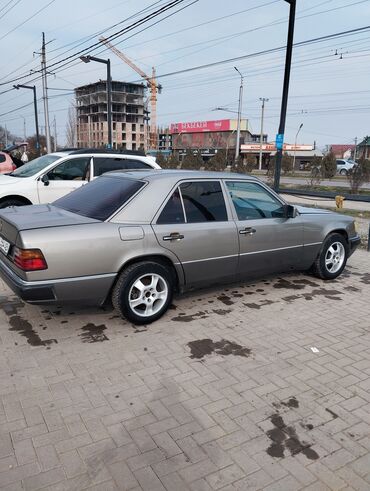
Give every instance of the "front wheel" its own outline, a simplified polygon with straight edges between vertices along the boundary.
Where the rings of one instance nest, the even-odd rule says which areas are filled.
[[[333,233],[328,236],[323,243],[322,247],[319,254],[312,267],[312,271],[314,275],[322,279],[327,280],[334,279],[340,275],[345,267],[348,257],[348,252],[349,250],[348,243],[342,235],[337,233]]]
[[[16,199],[6,199],[0,203],[0,209],[1,209],[13,206],[24,206],[25,204],[24,202]]]
[[[133,264],[124,269],[118,279],[112,293],[112,302],[115,309],[125,318],[135,324],[148,324],[160,318],[167,310],[172,300],[174,286],[173,275],[171,271],[165,266],[156,262],[144,261],[139,263]]]

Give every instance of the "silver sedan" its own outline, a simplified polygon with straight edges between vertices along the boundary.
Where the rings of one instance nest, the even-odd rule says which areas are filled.
[[[347,259],[360,242],[352,218],[323,210],[291,206],[257,178],[236,174],[173,170],[151,170],[108,173],[51,204],[7,208],[0,211],[0,276],[24,301],[41,304],[90,303],[100,305],[110,298],[121,315],[136,324],[150,323],[162,316],[169,306],[174,292],[292,270],[309,270],[321,278],[328,280],[336,278],[344,269]]]

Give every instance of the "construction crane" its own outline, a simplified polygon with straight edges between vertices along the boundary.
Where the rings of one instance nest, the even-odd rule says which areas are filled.
[[[157,102],[157,92],[161,94],[162,86],[156,82],[156,72],[154,67],[152,67],[152,77],[149,76],[134,63],[125,55],[113,45],[105,38],[101,36],[98,40],[105,45],[121,59],[138,73],[142,78],[146,80],[150,93],[150,106],[151,110],[150,127],[150,134],[149,143],[151,149],[157,149],[157,129],[156,124]]]

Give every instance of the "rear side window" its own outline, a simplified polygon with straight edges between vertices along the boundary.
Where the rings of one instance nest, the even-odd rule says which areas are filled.
[[[68,211],[91,218],[103,221],[108,218],[131,198],[144,184],[143,182],[129,179],[104,176],[91,182],[71,193],[53,202],[53,205]]]
[[[133,159],[114,158],[102,157],[94,157],[94,176],[96,177],[101,175],[107,172],[120,170],[137,169],[146,169],[151,168],[150,166],[141,161]]]
[[[227,213],[221,185],[218,181],[200,182],[202,181],[197,182],[188,182],[180,185],[181,194],[183,199],[186,217],[186,221],[189,223],[195,223],[213,221],[227,221]]]
[[[1,154],[0,155],[0,163],[2,163],[6,161],[6,159],[5,155]]]
[[[181,201],[180,194],[178,189],[172,194],[172,195],[167,202],[160,215],[157,221],[157,224],[170,224],[183,223],[185,222],[182,204]]]

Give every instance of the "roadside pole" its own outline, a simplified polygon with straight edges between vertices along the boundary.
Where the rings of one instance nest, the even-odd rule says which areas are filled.
[[[276,145],[277,149],[274,178],[274,188],[277,193],[279,191],[280,183],[281,164],[282,160],[285,127],[288,98],[291,64],[293,44],[294,31],[296,4],[296,0],[284,0],[290,4],[289,22],[286,57],[283,89],[280,119],[279,130],[276,139]]]
[[[261,122],[260,141],[259,160],[259,170],[262,170],[262,155],[263,135],[264,118],[265,102],[267,102],[270,100],[268,98],[260,98],[260,101],[262,101],[261,118]]]
[[[42,40],[41,63],[42,78],[43,96],[44,111],[45,123],[45,129],[46,143],[47,153],[51,153],[52,149],[51,148],[51,143],[50,130],[49,119],[48,96],[47,80],[46,59],[45,38],[45,34],[43,31],[42,36]]]

